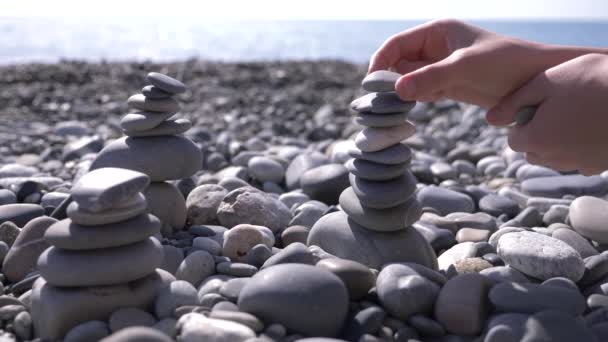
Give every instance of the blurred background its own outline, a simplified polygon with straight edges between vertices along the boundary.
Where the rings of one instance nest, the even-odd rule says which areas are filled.
[[[549,43],[608,46],[608,0],[522,0],[502,1],[472,0],[450,1],[433,0],[417,1],[375,0],[371,1],[313,0],[303,1],[263,0],[202,1],[192,0],[154,1],[78,1],[74,0],[36,1],[20,0],[0,2],[0,63],[55,62],[62,58],[93,61],[106,60],[141,60],[170,61],[196,57],[208,60],[243,61],[311,59],[339,59],[356,63],[365,63],[378,46],[389,36],[430,19],[439,18],[462,18],[493,31],[526,39]]]

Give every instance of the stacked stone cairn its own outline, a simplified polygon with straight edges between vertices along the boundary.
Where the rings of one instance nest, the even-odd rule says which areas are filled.
[[[366,127],[355,138],[355,147],[348,152],[352,159],[346,163],[351,186],[341,193],[339,201],[342,210],[325,216],[317,222],[310,232],[308,245],[318,245],[328,252],[340,257],[354,260],[375,268],[391,262],[416,262],[431,268],[437,269],[436,256],[428,243],[416,230],[410,227],[422,215],[421,207],[415,196],[417,180],[409,170],[412,152],[402,141],[412,136],[415,132],[415,126],[407,120],[408,112],[414,107],[415,102],[403,102],[395,92],[395,84],[400,75],[389,71],[379,71],[369,74],[361,83],[365,90],[372,92],[353,101],[350,108],[356,112],[355,122]]]
[[[147,174],[152,182],[144,192],[147,199],[149,211],[160,219],[163,224],[162,232],[166,233],[182,229],[186,221],[186,204],[183,196],[176,186],[166,181],[188,178],[202,168],[202,156],[198,147],[190,140],[182,136],[191,126],[191,122],[186,119],[171,118],[181,110],[181,105],[172,97],[186,91],[186,86],[178,80],[156,72],[150,72],[145,79],[152,85],[143,86],[142,93],[131,96],[127,101],[128,106],[135,111],[125,115],[121,120],[121,127],[126,136],[115,141],[105,147],[91,165],[91,170],[106,167],[118,167],[137,171]]]
[[[150,181],[148,176],[139,172],[116,168],[100,168],[82,176],[70,191],[73,201],[67,208],[68,218],[57,222],[47,229],[44,238],[51,246],[42,253],[38,260],[38,267],[41,277],[34,285],[31,296],[31,312],[37,335],[46,340],[59,340],[73,327],[80,323],[91,320],[106,320],[115,310],[126,307],[149,309],[164,283],[162,271],[156,271],[163,261],[163,250],[161,244],[155,236],[159,236],[161,224],[157,218],[147,213],[146,199],[142,193]]]

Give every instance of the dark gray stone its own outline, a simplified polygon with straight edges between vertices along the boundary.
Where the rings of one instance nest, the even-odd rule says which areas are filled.
[[[368,161],[361,159],[350,159],[345,165],[349,172],[362,179],[374,181],[385,181],[396,178],[408,171],[409,163],[396,164],[392,165],[382,164]]]
[[[352,101],[350,105],[351,109],[357,112],[362,113],[385,114],[408,112],[415,106],[416,102],[407,101],[402,101],[395,92],[383,92],[381,93],[371,93],[363,96]]]
[[[558,311],[543,311],[531,316],[527,321],[525,325],[525,331],[521,342],[538,342],[542,341],[561,342],[579,341],[592,342],[598,341],[594,335],[581,321],[566,313]]]
[[[377,163],[391,165],[409,163],[412,157],[412,153],[411,149],[404,144],[397,144],[388,148],[375,152],[364,152],[359,149],[355,147],[351,147],[348,152],[351,157],[357,159],[361,159]]]
[[[422,207],[430,207],[435,209],[442,215],[446,215],[453,212],[473,212],[475,208],[475,205],[470,197],[462,193],[449,189],[433,186],[428,186],[419,190],[417,194],[418,201],[421,203]]]
[[[514,217],[518,214],[520,209],[518,204],[510,198],[496,194],[489,194],[480,199],[479,204],[479,209],[484,212],[488,213],[496,217],[501,215],[506,214],[508,218]]]
[[[143,95],[147,97],[147,98],[156,99],[160,99],[167,98],[172,96],[172,94],[165,91],[158,87],[152,85],[148,85],[143,87],[141,91]]]
[[[391,208],[406,202],[415,193],[417,180],[410,172],[406,172],[401,176],[392,180],[379,182],[377,181],[370,181],[362,179],[351,174],[349,178],[353,191],[359,199],[362,205],[370,208],[379,209]]]
[[[608,193],[608,180],[598,175],[588,177],[581,175],[563,175],[565,176],[543,177],[528,179],[522,182],[521,187],[524,192],[529,195],[534,196],[556,198],[561,198],[565,195],[584,196],[602,196]]]
[[[349,179],[348,170],[341,164],[326,164],[306,171],[300,178],[300,185],[304,193],[314,200],[317,200],[330,205],[338,203],[338,199],[342,191],[349,186]]]
[[[312,254],[304,244],[296,242],[289,245],[279,252],[275,254],[265,261],[261,268],[262,269],[268,268],[280,264],[293,263],[302,264],[315,265],[314,259]]]
[[[156,72],[149,72],[146,77],[146,81],[166,92],[173,94],[177,94],[182,93],[186,91],[186,86],[181,82],[169,76]]]
[[[256,274],[241,291],[238,302],[239,309],[252,314],[266,322],[276,322],[297,333],[310,336],[336,336],[340,331],[347,315],[348,305],[348,295],[347,288],[339,278],[328,271],[314,266],[298,264],[284,264],[265,269]]]
[[[357,300],[363,298],[375,284],[375,277],[368,267],[360,263],[350,260],[338,258],[328,258],[319,261],[315,266],[328,270],[340,278],[346,286],[351,300]]]
[[[342,208],[351,219],[364,227],[375,231],[384,232],[399,230],[409,226],[418,220],[422,212],[422,208],[416,198],[412,197],[405,202],[395,206],[383,209],[377,209],[368,207],[363,205],[355,193],[351,186],[342,192],[339,201]]]
[[[144,111],[160,112],[171,113],[175,114],[181,110],[180,104],[175,100],[173,98],[155,99],[148,98],[141,94],[135,94],[130,97],[127,101],[128,106],[131,108]]]
[[[160,124],[153,128],[147,130],[141,131],[123,130],[124,134],[131,137],[151,137],[160,136],[179,135],[189,130],[192,126],[192,122],[187,119],[179,118],[181,119],[173,119],[164,121]]]
[[[496,284],[491,290],[488,297],[497,310],[505,312],[514,312],[531,314],[545,310],[556,310],[575,315],[580,315],[584,311],[586,306],[585,299],[579,292],[571,289],[558,286],[542,285],[531,283],[521,283],[504,282]]]
[[[10,204],[0,205],[0,224],[5,222],[10,221],[17,225],[17,226],[22,227],[28,222],[32,219],[44,215],[44,208],[37,204],[19,203],[15,204]]]
[[[377,114],[359,113],[354,116],[354,121],[358,124],[363,126],[380,128],[387,127],[391,127],[404,124],[408,117],[408,113],[403,113],[385,114],[379,115]]]
[[[300,187],[300,179],[305,172],[316,167],[330,163],[330,160],[324,155],[318,152],[311,152],[302,154],[293,159],[286,170],[285,177],[285,183],[288,190],[292,190]]]
[[[371,92],[388,92],[395,91],[395,84],[401,76],[401,74],[386,70],[377,70],[367,75],[362,81],[361,85],[364,90]]]

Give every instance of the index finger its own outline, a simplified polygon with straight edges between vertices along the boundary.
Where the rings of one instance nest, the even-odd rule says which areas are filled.
[[[379,70],[386,70],[395,66],[400,60],[405,59],[413,61],[419,60],[426,40],[430,23],[426,23],[392,36],[384,42],[380,48],[375,52],[371,59],[368,73]]]

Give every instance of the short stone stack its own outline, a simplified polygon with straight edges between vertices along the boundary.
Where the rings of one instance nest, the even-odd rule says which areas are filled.
[[[428,243],[416,230],[409,227],[422,215],[421,207],[415,196],[417,180],[409,170],[412,152],[402,141],[412,136],[415,132],[415,126],[407,120],[408,112],[414,107],[415,102],[403,102],[395,92],[395,83],[400,75],[389,71],[377,71],[367,76],[362,83],[364,89],[373,92],[351,102],[351,109],[357,112],[354,121],[366,127],[355,138],[355,147],[348,152],[352,159],[347,162],[346,166],[350,173],[350,187],[342,192],[339,202],[343,212],[338,212],[327,215],[317,222],[310,232],[308,245],[318,245],[328,252],[337,256],[358,261],[374,268],[379,268],[386,263],[407,261],[416,262],[432,268],[437,268],[436,256]]]
[[[116,167],[130,169],[147,174],[151,178],[151,183],[144,193],[148,201],[148,210],[163,222],[163,232],[182,229],[186,221],[186,208],[185,199],[177,187],[166,181],[182,179],[190,177],[202,167],[202,155],[197,146],[190,140],[182,136],[192,125],[188,119],[177,119],[171,118],[181,110],[181,106],[172,96],[186,91],[186,87],[182,82],[160,73],[152,72],[147,75],[146,80],[151,84],[144,87],[141,94],[135,94],[128,99],[127,104],[135,111],[124,116],[121,121],[121,127],[126,136],[106,146],[99,154],[91,166],[91,170],[103,167]]]
[[[49,227],[45,233],[45,240],[52,246],[41,254],[37,264],[41,277],[34,286],[31,296],[31,312],[37,334],[44,339],[58,340],[70,329],[79,323],[91,320],[107,320],[111,313],[120,308],[129,307],[149,308],[163,284],[162,275],[156,271],[163,261],[163,250],[161,244],[154,236],[160,233],[161,222],[155,217],[147,213],[146,200],[142,192],[149,184],[149,177],[143,173],[117,168],[100,168],[81,177],[71,190],[73,201],[67,208],[68,218],[60,221]]]

